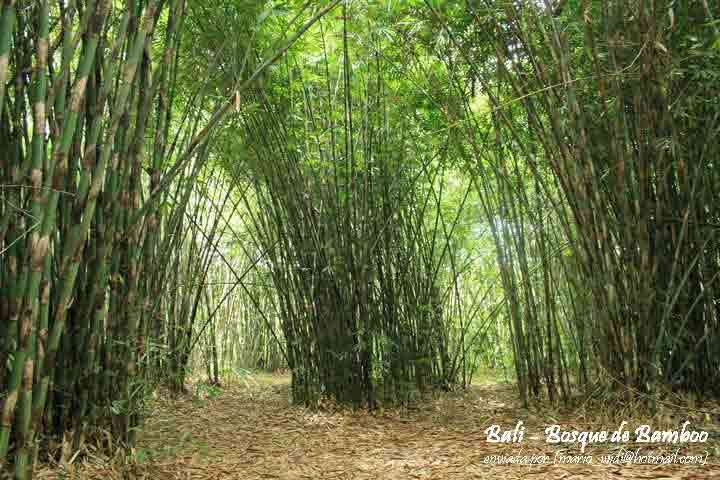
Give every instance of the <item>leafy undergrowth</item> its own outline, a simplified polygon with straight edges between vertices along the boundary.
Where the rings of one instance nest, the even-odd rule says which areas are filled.
[[[594,455],[594,465],[554,463],[556,451],[568,455],[580,454],[578,444],[550,445],[545,443],[544,428],[556,423],[569,430],[614,430],[622,419],[635,426],[648,423],[655,429],[676,429],[687,417],[693,429],[717,430],[717,408],[698,410],[683,409],[683,421],[667,405],[653,418],[635,414],[626,408],[602,408],[597,405],[582,405],[571,411],[540,405],[527,409],[520,408],[512,385],[485,384],[465,392],[437,395],[412,408],[382,410],[372,413],[333,408],[313,411],[288,404],[289,390],[288,377],[261,374],[220,388],[196,384],[190,394],[175,398],[161,394],[130,458],[109,459],[86,455],[72,463],[40,469],[36,478],[121,479],[127,478],[150,479],[406,479],[535,478],[539,479],[604,478],[714,478],[720,471],[718,439],[714,434],[708,443],[680,449],[680,454],[710,454],[706,465],[643,465],[622,463],[600,464],[598,456],[618,452],[622,446],[607,443],[588,447],[586,453]],[[525,438],[521,445],[488,444],[484,431],[490,424],[499,424],[509,430],[520,419],[526,426]],[[548,455],[551,461],[543,465],[493,465],[484,463],[487,455]],[[636,450],[638,446],[631,443],[626,448]],[[653,447],[642,447],[646,454]],[[677,447],[663,449],[673,452]]]

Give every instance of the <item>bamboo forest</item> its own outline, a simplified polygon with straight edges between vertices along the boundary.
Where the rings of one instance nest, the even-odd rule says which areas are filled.
[[[720,2],[701,0],[0,0],[0,479],[459,479],[720,478],[720,85]]]

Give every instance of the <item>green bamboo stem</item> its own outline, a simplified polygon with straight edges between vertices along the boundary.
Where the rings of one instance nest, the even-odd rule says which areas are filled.
[[[4,107],[6,81],[7,83],[11,40],[13,31],[15,24],[16,7],[15,6],[16,0],[4,0],[2,8],[2,13],[0,19],[0,112],[2,112]],[[2,122],[2,116],[0,116],[0,122]]]

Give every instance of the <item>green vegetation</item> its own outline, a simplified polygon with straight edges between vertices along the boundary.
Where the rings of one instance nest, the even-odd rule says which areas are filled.
[[[709,2],[562,0],[558,2],[336,1],[299,3],[243,0],[1,0],[0,39],[0,469],[25,480],[58,438],[68,435],[76,451],[91,437],[110,433],[117,442],[132,446],[156,387],[184,393],[189,377],[203,377],[205,394],[217,395],[224,378],[246,378],[248,370],[290,371],[293,402],[315,407],[327,399],[356,407],[404,404],[432,390],[461,388],[489,374],[515,380],[523,404],[542,398],[568,405],[578,393],[603,392],[618,401],[642,398],[651,410],[664,391],[687,392],[702,399],[720,395],[719,277],[720,273],[718,134],[720,127],[720,32]]]

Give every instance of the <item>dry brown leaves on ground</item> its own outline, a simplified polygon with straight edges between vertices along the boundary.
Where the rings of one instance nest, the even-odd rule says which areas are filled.
[[[624,463],[600,464],[600,455],[617,452],[620,446],[607,444],[590,447],[585,452],[593,455],[593,465],[578,465],[555,462],[556,451],[569,456],[580,453],[575,445],[546,445],[544,429],[555,422],[567,429],[592,430],[612,430],[617,426],[588,421],[592,413],[567,412],[539,409],[534,413],[518,406],[514,389],[506,386],[488,385],[474,387],[466,394],[448,394],[435,397],[416,408],[375,413],[344,411],[313,411],[289,405],[287,378],[276,381],[227,386],[210,396],[187,395],[174,399],[164,396],[158,399],[153,416],[146,423],[132,461],[121,466],[87,456],[60,470],[47,468],[38,472],[37,478],[119,479],[123,478],[207,480],[304,479],[461,479],[483,478],[510,479],[665,478],[720,478],[717,440],[689,449],[681,448],[679,454],[710,454],[706,465],[643,465]],[[525,440],[519,445],[505,445],[486,442],[485,428],[494,423],[511,429],[519,419],[526,425]],[[495,465],[486,463],[489,455],[531,455],[547,455],[550,461],[542,465]]]

